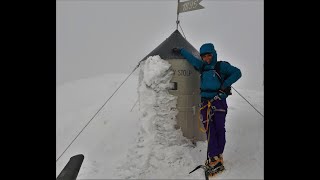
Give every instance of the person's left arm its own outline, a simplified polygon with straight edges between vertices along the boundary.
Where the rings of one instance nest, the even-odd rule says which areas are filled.
[[[223,61],[220,65],[220,70],[222,74],[226,74],[228,77],[229,78],[225,79],[221,87],[223,89],[230,86],[238,80],[242,75],[240,69],[228,63],[224,62]]]

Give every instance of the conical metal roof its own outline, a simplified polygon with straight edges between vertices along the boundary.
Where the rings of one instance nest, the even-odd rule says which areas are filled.
[[[200,59],[201,59],[199,53],[181,34],[178,30],[175,30],[170,36],[157,47],[145,57],[142,60],[142,61],[146,60],[149,56],[159,55],[162,59],[166,60],[171,59],[183,59],[185,58],[181,55],[177,55],[179,54],[172,53],[172,48],[177,47],[182,48],[182,47],[189,51],[191,53],[196,57]]]

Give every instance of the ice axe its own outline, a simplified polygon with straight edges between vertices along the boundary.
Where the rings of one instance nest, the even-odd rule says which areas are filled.
[[[76,180],[78,174],[81,166],[84,159],[84,155],[83,154],[79,154],[70,158],[69,162],[67,164],[64,168],[59,175],[56,180]]]
[[[190,172],[188,173],[190,174],[194,172],[195,171],[200,168],[204,169],[205,177],[206,180],[209,180],[208,176],[209,174],[209,169],[211,169],[207,166],[204,165],[200,165],[198,166],[193,170]]]

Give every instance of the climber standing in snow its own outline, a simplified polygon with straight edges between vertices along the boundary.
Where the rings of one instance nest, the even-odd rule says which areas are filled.
[[[203,132],[207,133],[208,148],[206,166],[208,166],[215,169],[219,167],[222,171],[224,169],[223,162],[223,154],[226,141],[225,134],[225,123],[228,106],[227,105],[226,99],[231,93],[231,85],[237,81],[241,76],[241,71],[236,67],[225,61],[217,61],[217,54],[212,43],[205,43],[200,48],[200,53],[201,59],[198,59],[185,49],[176,47],[172,49],[173,53],[180,54],[198,71],[201,73],[201,83],[200,87],[201,93],[201,97],[200,118],[204,126]]]

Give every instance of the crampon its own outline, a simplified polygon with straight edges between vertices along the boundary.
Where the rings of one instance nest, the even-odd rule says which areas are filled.
[[[201,168],[204,170],[205,175],[205,179],[208,180],[209,180],[209,177],[211,177],[215,175],[220,172],[221,172],[225,169],[223,165],[213,168],[209,166],[205,165],[200,165],[198,166],[193,170],[190,172],[188,173],[190,174],[197,170]]]

